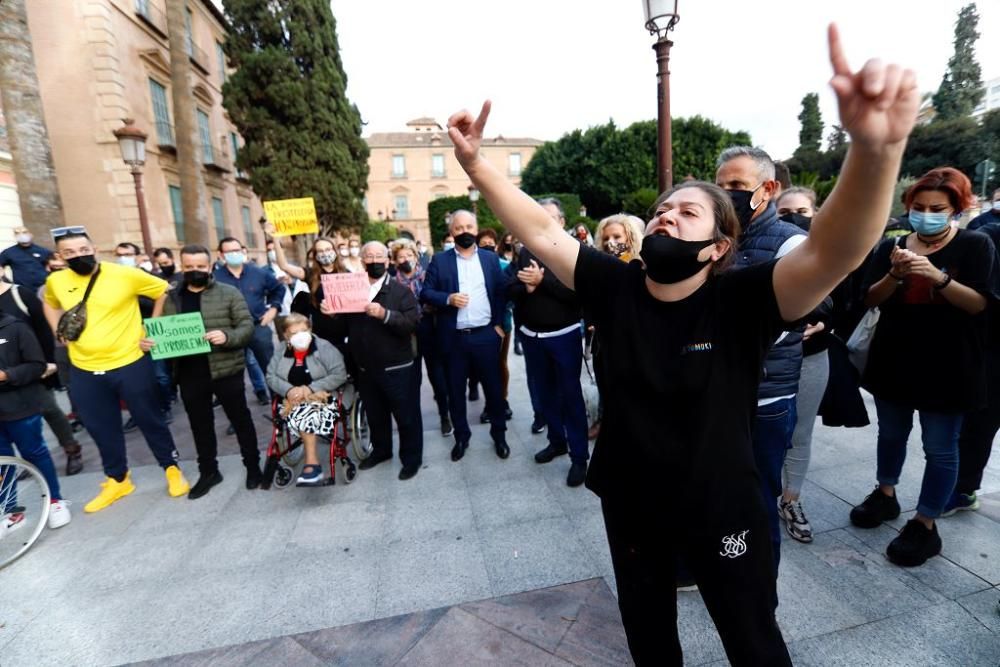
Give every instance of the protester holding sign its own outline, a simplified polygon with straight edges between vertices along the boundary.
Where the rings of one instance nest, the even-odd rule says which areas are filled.
[[[287,236],[318,233],[318,221],[313,197],[271,201],[263,202],[266,215],[272,228],[268,233],[273,236]]]
[[[175,497],[186,494],[189,486],[177,464],[177,455],[172,436],[165,422],[151,359],[140,349],[139,342],[144,336],[138,302],[139,295],[154,299],[153,316],[159,316],[166,298],[167,283],[151,274],[115,263],[97,261],[95,247],[83,227],[75,226],[52,229],[57,250],[71,269],[51,273],[47,279],[44,297],[45,315],[51,327],[68,347],[71,364],[70,391],[80,418],[98,446],[107,478],[100,493],[84,508],[87,513],[99,511],[133,492],[135,487],[130,478],[120,415],[121,401],[127,401],[131,414],[166,475],[169,494]]]
[[[149,338],[142,340],[142,347],[156,356],[159,348],[172,344],[173,353],[178,353],[174,361],[175,374],[184,407],[189,419],[198,457],[199,478],[188,494],[189,499],[201,498],[224,479],[218,469],[217,447],[212,396],[216,396],[235,431],[246,471],[246,489],[254,489],[259,485],[261,474],[256,430],[246,400],[243,379],[245,360],[244,350],[253,335],[254,327],[249,311],[239,290],[214,280],[211,271],[212,258],[208,248],[189,244],[181,250],[180,261],[183,278],[182,287],[172,292],[163,309],[166,315],[175,315],[172,319],[193,318],[196,326],[181,326],[174,329],[175,335],[161,341],[153,333],[151,323],[147,323]]]

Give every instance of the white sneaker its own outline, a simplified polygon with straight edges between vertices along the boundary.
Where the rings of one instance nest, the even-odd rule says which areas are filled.
[[[7,534],[15,531],[24,526],[24,514],[21,512],[15,512],[0,516],[0,539],[3,539]]]
[[[68,506],[68,501],[62,500],[57,501],[53,501],[50,506],[50,512],[48,518],[48,527],[51,529],[56,529],[64,526],[71,521],[71,515]]]

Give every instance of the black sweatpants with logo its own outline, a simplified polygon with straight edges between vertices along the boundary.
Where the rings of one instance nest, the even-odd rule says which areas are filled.
[[[703,533],[688,535],[677,526],[671,512],[660,510],[647,501],[625,497],[602,497],[602,508],[617,584],[619,604],[631,654],[637,665],[683,665],[682,653],[677,631],[676,566],[678,555],[682,558],[694,577],[706,606],[714,621],[730,662],[735,667],[750,665],[757,667],[792,664],[775,617],[776,583],[766,514],[763,507],[756,511],[739,511],[740,518],[722,534]]]

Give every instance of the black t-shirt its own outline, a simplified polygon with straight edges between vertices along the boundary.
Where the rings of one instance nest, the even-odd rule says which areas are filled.
[[[907,276],[903,284],[880,307],[880,318],[872,341],[862,385],[877,397],[919,410],[953,413],[965,413],[983,406],[987,397],[985,364],[986,314],[972,315],[953,305],[934,288],[931,280],[918,276]],[[927,256],[933,265],[964,285],[991,299],[997,294],[996,252],[990,239],[985,235],[960,229],[947,245]],[[894,244],[906,246],[903,240],[888,239],[878,247],[868,269],[864,285],[864,292],[884,277],[891,266],[890,255]]]
[[[575,271],[575,287],[597,328],[602,348],[600,358],[604,407],[602,426],[587,480],[588,487],[602,497],[623,496],[659,502],[708,497],[728,508],[756,502],[760,497],[751,447],[751,429],[756,410],[758,386],[766,353],[785,325],[781,320],[772,284],[774,261],[710,278],[698,291],[682,301],[666,303],[654,299],[646,288],[644,271],[639,260],[628,264],[591,248],[581,247]]]
[[[190,380],[203,379],[210,376],[207,352],[179,357],[174,360],[177,365],[178,380]],[[180,297],[180,313],[200,312],[201,292],[193,292],[183,286],[178,288]]]

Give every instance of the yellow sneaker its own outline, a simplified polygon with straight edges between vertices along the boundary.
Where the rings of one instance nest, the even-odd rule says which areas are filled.
[[[127,473],[125,478],[122,482],[118,482],[112,478],[108,477],[101,485],[101,490],[99,494],[84,507],[84,512],[91,513],[97,512],[106,508],[116,501],[130,494],[135,491],[135,487],[130,478],[130,473]]]
[[[165,472],[168,485],[168,492],[171,497],[177,497],[185,495],[190,491],[190,486],[179,467],[175,465],[167,468]]]

